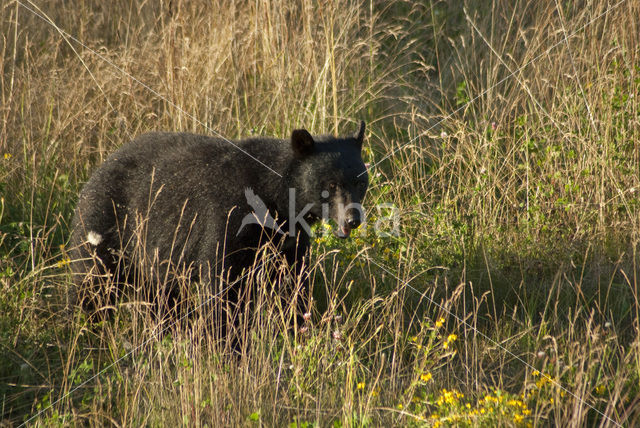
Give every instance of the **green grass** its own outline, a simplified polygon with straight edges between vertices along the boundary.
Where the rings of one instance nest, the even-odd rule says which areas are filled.
[[[0,408],[6,425],[92,425],[463,426],[633,426],[640,416],[640,304],[638,294],[640,219],[640,57],[636,2],[443,2],[379,1],[265,2],[200,1],[133,4],[126,1],[38,4],[64,34],[16,2],[0,7],[0,300]],[[349,133],[360,118],[368,122],[364,158],[373,165],[367,199],[369,222],[391,227],[377,204],[392,203],[400,217],[399,235],[382,237],[370,227],[344,242],[318,233],[313,248],[314,316],[295,332],[288,328],[290,311],[276,296],[273,284],[263,284],[255,311],[238,332],[246,344],[240,357],[228,357],[228,345],[216,341],[204,310],[188,323],[154,319],[142,302],[121,302],[114,320],[90,324],[82,312],[67,308],[69,224],[79,190],[98,163],[127,140],[148,130],[179,130],[227,136],[270,135],[285,138],[294,128],[305,127],[313,133]],[[215,293],[200,284],[186,284],[197,306]]]

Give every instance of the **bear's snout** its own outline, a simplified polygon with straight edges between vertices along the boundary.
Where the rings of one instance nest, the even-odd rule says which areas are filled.
[[[348,214],[346,219],[346,223],[349,228],[354,229],[360,226],[361,222],[361,218],[360,214],[358,210],[351,210]]]
[[[342,219],[337,221],[337,227],[334,231],[334,235],[339,238],[344,239],[349,237],[352,230],[360,226],[362,222],[362,219],[360,210],[356,208],[352,208],[346,211],[346,215]]]

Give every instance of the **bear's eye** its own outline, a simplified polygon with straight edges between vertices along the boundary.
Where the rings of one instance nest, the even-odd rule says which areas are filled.
[[[337,183],[334,182],[330,182],[328,185],[329,190],[333,191],[336,190],[337,186]]]

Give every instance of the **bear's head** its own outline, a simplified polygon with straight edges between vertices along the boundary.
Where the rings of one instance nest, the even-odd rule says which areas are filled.
[[[338,225],[333,231],[337,237],[345,238],[364,221],[364,211],[361,204],[368,186],[368,175],[361,153],[365,129],[365,123],[361,121],[359,131],[351,137],[312,136],[305,129],[293,130],[291,138],[291,146],[293,153],[292,172],[289,176],[289,187],[295,189],[295,205],[300,210],[304,209],[304,220],[311,224],[321,219],[332,220]]]

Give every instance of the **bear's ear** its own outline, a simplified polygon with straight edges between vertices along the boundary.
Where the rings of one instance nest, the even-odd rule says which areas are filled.
[[[361,148],[363,142],[365,130],[365,122],[361,120],[359,130],[354,136],[354,137],[359,148]]]
[[[291,141],[292,147],[294,154],[298,157],[303,157],[311,154],[314,150],[315,143],[313,138],[307,130],[303,129],[299,129],[292,132]]]

